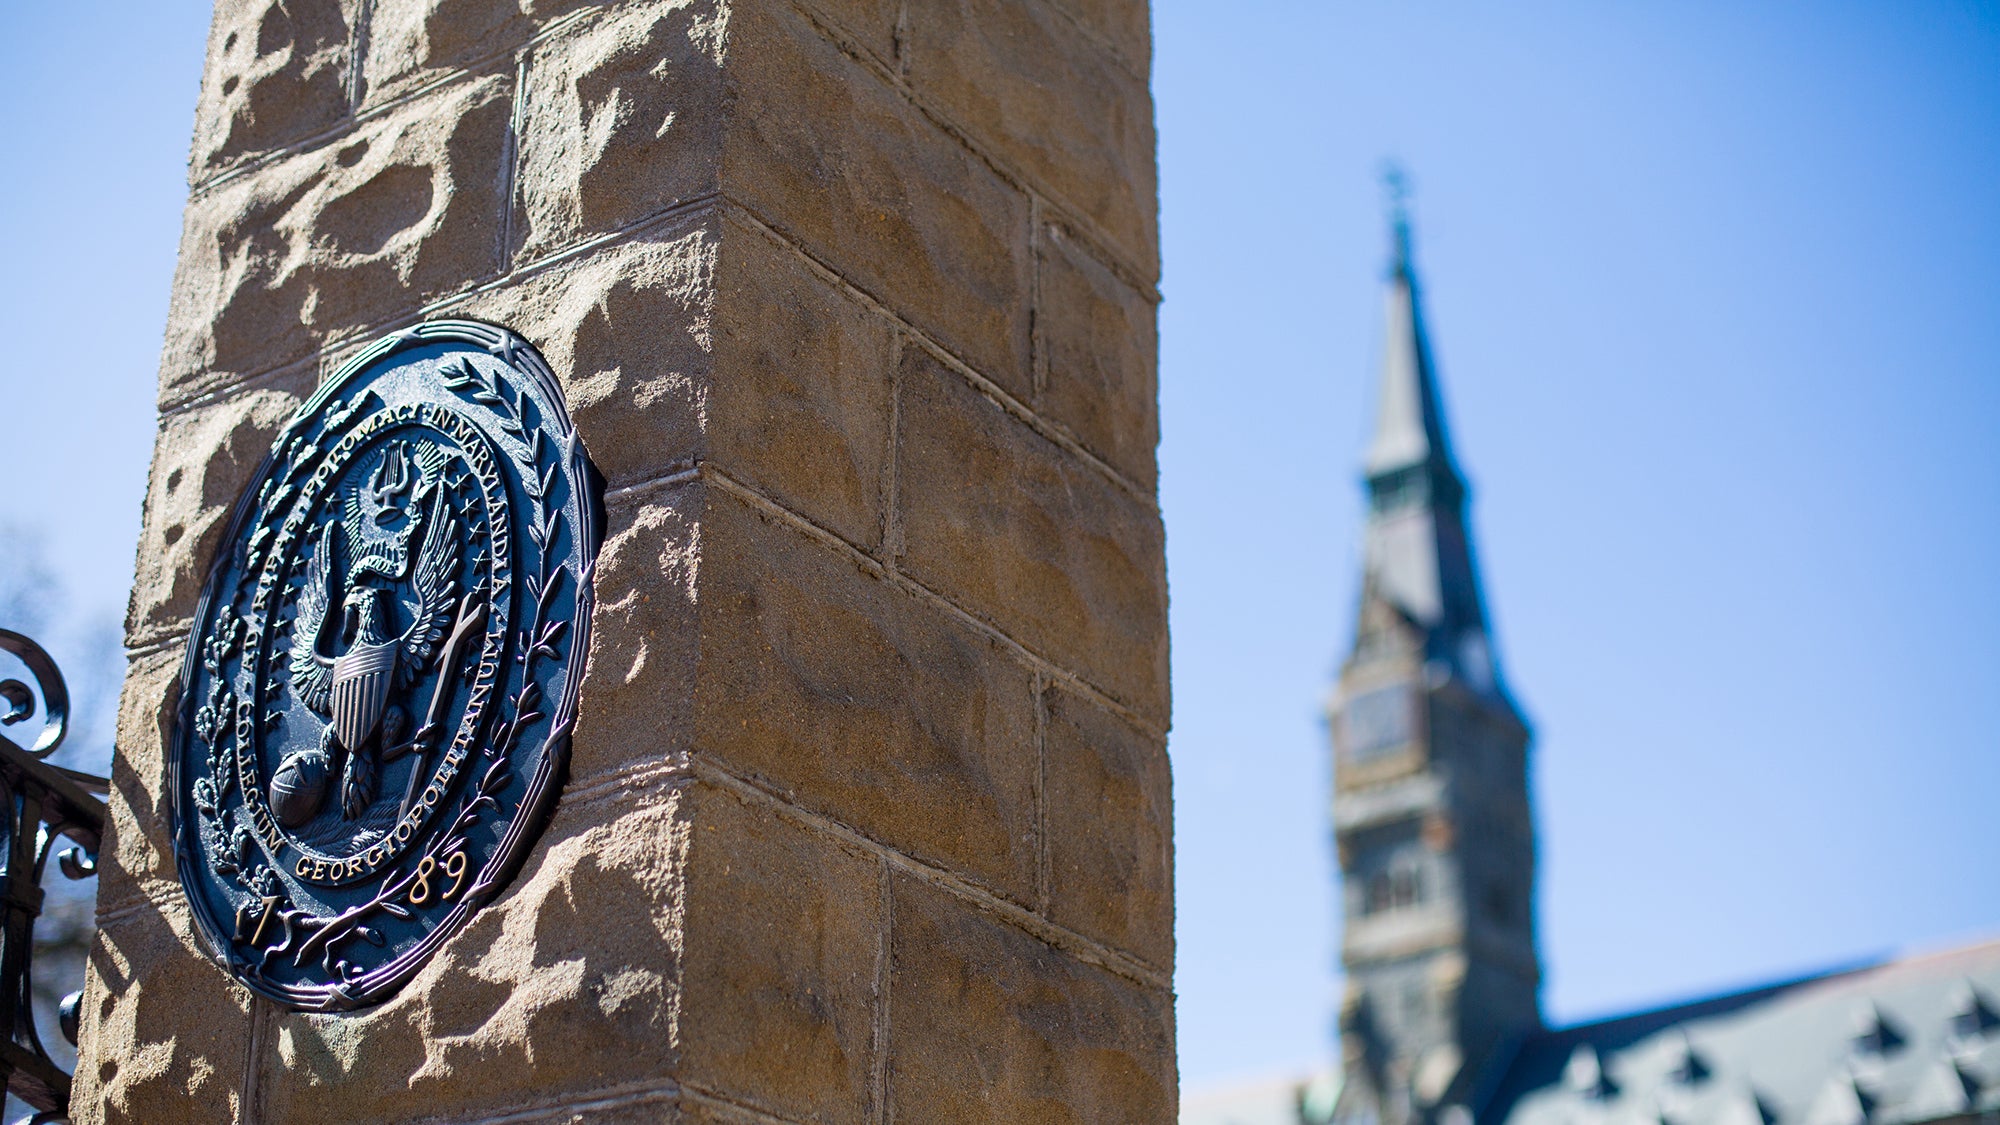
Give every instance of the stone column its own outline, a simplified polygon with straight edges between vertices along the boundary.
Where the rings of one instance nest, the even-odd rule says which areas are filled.
[[[1175,1118],[1166,599],[1154,456],[1157,240],[1147,12],[1141,0],[219,0],[197,116],[190,196],[162,363],[159,435],[127,631],[130,655],[74,1112],[79,1122],[1170,1122]],[[388,1003],[352,1015],[302,1015],[250,996],[196,949],[169,839],[165,761],[191,615],[230,510],[286,417],[340,361],[384,332],[437,316],[513,327],[548,357],[605,484],[607,526],[570,775],[555,816],[515,882]]]

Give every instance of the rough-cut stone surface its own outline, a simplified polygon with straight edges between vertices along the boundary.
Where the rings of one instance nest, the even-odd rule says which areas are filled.
[[[738,478],[862,548],[873,551],[882,542],[890,441],[892,332],[885,320],[869,313],[812,271],[802,257],[738,222],[726,232],[728,250],[716,289],[718,377],[708,401],[709,456]]]
[[[908,78],[919,93],[1030,178],[1098,223],[1132,264],[1150,276],[1157,270],[1152,110],[1141,79],[1119,65],[1056,10],[1037,0],[933,0],[908,6]]]
[[[1172,997],[1083,963],[920,882],[898,878],[894,888],[890,1013],[889,1095],[896,1122],[1034,1122],[1038,1125],[1162,1125],[1174,1119]]]
[[[243,1066],[250,1053],[251,999],[194,949],[190,920],[180,904],[164,909],[149,901],[102,918],[91,953],[81,1012],[92,1037],[76,1073],[73,1105],[82,1119],[117,1125],[154,1125],[165,1122],[225,1122],[239,1119]],[[89,1051],[90,1045],[116,1042],[117,1051]]]
[[[591,641],[572,752],[571,773],[578,788],[590,788],[604,773],[665,762],[690,750],[697,641],[696,588],[700,558],[700,485],[690,483],[655,489],[634,497],[616,497],[607,503],[608,528],[598,556]]]
[[[119,799],[111,801],[107,838],[101,853],[98,900],[100,911],[115,912],[147,898],[164,902],[179,893],[170,825],[170,810],[160,799],[165,789],[167,745],[179,699],[183,648],[177,645],[131,659],[121,694],[118,725],[118,749],[109,777]]]
[[[711,216],[696,215],[679,224],[660,227],[596,254],[564,261],[500,288],[478,293],[443,310],[442,314],[507,324],[535,343],[558,377],[592,460],[613,490],[652,480],[673,469],[689,467],[705,446],[704,426],[708,424],[713,344],[714,273],[719,246],[718,225]]]
[[[397,107],[331,143],[234,178],[189,202],[163,360],[161,398],[169,404],[311,356],[316,347],[413,317],[423,304],[495,275],[498,265],[501,167],[511,102],[512,69],[474,78]]]
[[[1172,844],[1170,829],[1170,771],[1164,744],[1094,704],[1065,690],[1051,690],[1046,697],[1047,720],[1044,749],[1051,920],[1164,969],[1173,963]]]
[[[1156,315],[1151,301],[1127,284],[1057,223],[1044,227],[1038,258],[1040,303],[1037,329],[1045,380],[1037,405],[1050,417],[1068,427],[1086,447],[1149,492],[1157,481],[1158,412]]]
[[[496,57],[512,53],[550,22],[591,6],[583,0],[420,0],[414,3],[381,3],[370,6],[362,74],[362,106],[365,110],[433,82],[448,79],[466,67],[476,68]]]
[[[128,606],[126,626],[129,637],[140,644],[186,633],[217,549],[240,497],[268,453],[271,441],[312,389],[310,374],[298,373],[274,386],[199,405],[163,418],[148,485],[135,581]]]
[[[683,1043],[680,983],[689,825],[680,791],[663,784],[597,802],[565,802],[513,887],[469,925],[395,999],[359,1016],[276,1015],[259,1083],[262,1120],[299,1124],[416,1121],[449,1109],[459,1120],[576,1098],[670,1073]]]
[[[962,601],[981,616],[1158,723],[1167,718],[1167,664],[1163,544],[1158,515],[1094,469],[1037,433],[920,350],[908,349],[902,369],[898,476],[904,487],[905,566],[918,581]]]
[[[197,107],[190,173],[198,182],[261,155],[334,128],[349,116],[351,40],[364,0],[218,0],[208,48],[208,72]]]
[[[783,4],[744,5],[729,33],[737,54],[728,71],[735,100],[724,165],[724,190],[867,292],[913,322],[995,382],[1025,397],[1028,387],[1028,200],[855,60],[818,36],[807,21]]]
[[[685,794],[691,831],[685,916],[685,1009],[691,1020],[683,1035],[681,1075],[686,1083],[790,1120],[841,1125],[863,1125],[871,1119],[875,1001],[884,913],[881,862],[776,814],[771,802],[750,803],[733,793],[699,785]]]
[[[538,47],[531,58],[519,169],[521,207],[516,240],[519,260],[532,260],[558,248],[638,222],[679,203],[716,192],[722,50],[727,6],[716,0],[679,3],[639,3],[600,19],[582,21]]]
[[[823,813],[893,847],[1029,902],[1033,892],[1034,709],[1031,676],[998,646],[820,545],[722,495],[711,502],[700,539],[710,563],[702,579],[702,666],[696,753],[713,757],[804,807]]]

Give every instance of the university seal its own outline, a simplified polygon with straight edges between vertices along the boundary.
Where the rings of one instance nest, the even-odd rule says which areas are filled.
[[[237,510],[205,588],[183,671],[181,704],[171,759],[178,872],[209,950],[246,988],[299,1010],[343,1011],[383,1001],[509,880],[537,836],[562,784],[584,653],[600,514],[595,478],[548,367],[519,336],[485,324],[442,320],[389,335],[343,366],[283,429]]]

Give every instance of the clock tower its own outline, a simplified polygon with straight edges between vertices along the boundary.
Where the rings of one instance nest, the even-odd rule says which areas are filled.
[[[1540,1027],[1533,893],[1536,860],[1527,771],[1530,732],[1501,674],[1484,606],[1467,523],[1467,489],[1451,452],[1411,254],[1408,221],[1397,200],[1376,424],[1363,466],[1368,503],[1361,598],[1354,641],[1329,704],[1329,726],[1335,762],[1334,826],[1342,882],[1344,994],[1339,1018],[1344,1087],[1336,1120],[1352,1125],[1455,1121],[1488,1059],[1514,1036]]]

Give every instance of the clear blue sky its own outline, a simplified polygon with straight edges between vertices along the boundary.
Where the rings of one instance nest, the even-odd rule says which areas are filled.
[[[1192,1085],[1319,1060],[1330,1050],[1334,921],[1318,704],[1348,633],[1357,581],[1357,464],[1372,392],[1383,241],[1376,175],[1383,157],[1403,160],[1414,182],[1419,262],[1506,666],[1539,731],[1535,778],[1545,856],[1540,900],[1551,1015],[1568,1020],[1869,955],[2000,932],[1995,799],[2000,787],[2000,110],[2000,4],[1930,3],[1333,3],[1167,0],[1156,11],[1165,247],[1162,458],[1174,619],[1182,1066]],[[0,522],[42,529],[82,611],[122,608],[151,438],[153,389],[208,4],[194,0],[77,0],[0,8],[0,124],[11,160],[1,186]]]

